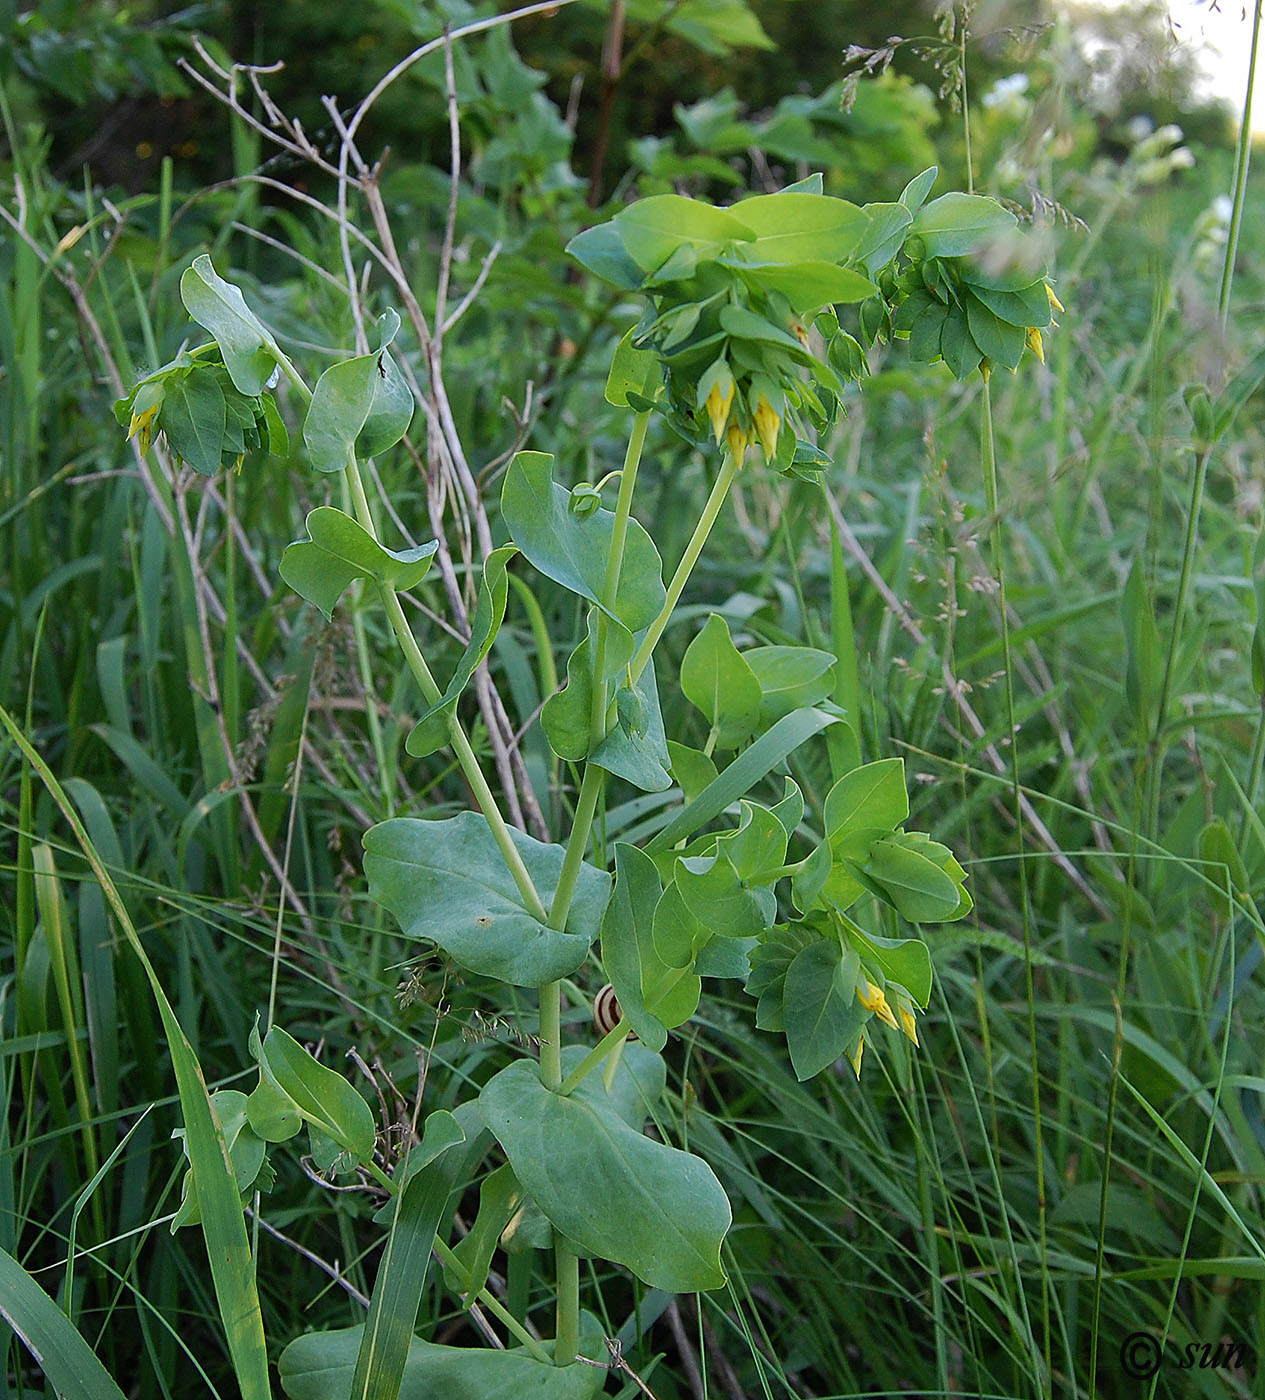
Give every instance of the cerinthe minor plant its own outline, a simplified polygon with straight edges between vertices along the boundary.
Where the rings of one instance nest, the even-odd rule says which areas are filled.
[[[379,317],[367,351],[332,365],[311,388],[240,293],[201,255],[181,278],[183,304],[211,337],[143,379],[115,410],[143,444],[162,432],[172,452],[205,476],[288,441],[272,388],[283,375],[301,412],[305,456],[316,471],[344,477],[349,511],[321,505],[282,557],[281,577],[329,618],[353,580],[378,600],[416,684],[421,712],[405,746],[418,759],[450,749],[479,805],[455,816],[389,819],[364,834],[368,893],[395,917],[404,936],[437,948],[462,970],[539,993],[539,1049],[502,1067],[456,1110],[432,1112],[411,1151],[389,1173],[375,1154],[374,1116],[354,1088],[275,1024],[249,1041],[260,1079],[250,1095],[225,1089],[210,1096],[221,1151],[195,1151],[177,1224],[196,1224],[211,1176],[229,1173],[243,1199],[269,1185],[268,1149],[306,1130],[319,1168],[367,1175],[387,1194],[378,1277],[364,1325],[294,1338],[281,1356],[281,1383],[295,1400],[452,1393],[585,1400],[604,1386],[602,1327],[580,1304],[579,1260],[604,1259],[667,1293],[720,1288],[730,1203],[706,1162],[642,1131],[666,1085],[665,1042],[697,1009],[706,977],[740,977],[755,1000],[755,1025],[784,1033],[795,1072],[803,1080],[848,1057],[857,1073],[878,1021],[917,1044],[916,1017],[931,995],[931,954],[914,931],[897,938],[893,915],[914,925],[960,918],[971,908],[963,870],[946,847],[904,827],[910,812],[901,760],[860,761],[848,665],[806,647],[738,647],[718,614],[699,629],[680,666],[680,688],[709,726],[702,750],[667,740],[653,658],[735,479],[757,448],[773,472],[812,479],[830,463],[817,444],[866,370],[865,344],[906,336],[915,359],[944,362],[960,378],[1037,353],[1054,303],[1042,270],[1028,266],[1013,216],[989,199],[954,192],[927,203],[936,172],[924,172],[892,203],[859,206],[822,195],[820,177],[722,209],[671,194],[645,200],[574,239],[570,251],[587,269],[644,301],[644,314],[617,345],[605,395],[631,419],[612,509],[598,486],[564,486],[547,454],[520,451],[507,470],[499,503],[508,541],[486,555],[468,643],[452,675],[436,677],[399,595],[422,584],[439,544],[396,550],[382,540],[362,463],[396,444],[409,427],[414,401],[391,351],[401,323],[390,309]],[[578,768],[574,819],[558,845],[527,836],[507,821],[462,722],[460,698],[496,638],[519,555],[587,608],[587,625],[540,720],[554,754]],[[634,511],[639,463],[656,412],[689,441],[721,456],[714,484],[671,579]],[[413,1335],[432,1253],[452,1291],[498,1318],[511,1342],[505,1350],[443,1347]],[[538,1252],[557,1305],[553,1340],[544,1342],[487,1287],[496,1249],[510,1238]],[[610,780],[678,797],[646,844],[616,843],[608,864],[592,837]],[[562,1043],[562,983],[594,957],[610,982],[597,1044]],[[799,786],[783,776],[778,796],[760,800],[794,748],[833,731],[834,781],[812,825]],[[258,1342],[235,1336],[223,1288],[219,1294],[245,1395],[268,1393]],[[475,1224],[455,1248],[446,1242],[455,1201],[476,1176],[482,1178]]]

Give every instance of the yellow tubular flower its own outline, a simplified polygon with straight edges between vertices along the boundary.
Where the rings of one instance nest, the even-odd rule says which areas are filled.
[[[863,1007],[868,1011],[875,1013],[886,1024],[894,1029],[898,1029],[897,1022],[883,990],[867,978],[863,978],[864,986],[858,987],[857,996]]]
[[[161,406],[161,400],[138,414],[134,412],[130,420],[128,438],[139,435],[140,449],[142,453],[147,452],[151,441],[151,426]]]
[[[781,422],[780,418],[762,392],[758,397],[754,413],[754,422],[766,459],[772,460],[775,454]]]
[[[1039,360],[1044,364],[1045,361],[1041,331],[1038,327],[1028,327],[1026,333],[1026,342],[1028,347]]]
[[[735,384],[731,375],[728,379],[727,389],[722,389],[722,383],[720,379],[713,383],[706,400],[705,406],[709,416],[716,443],[721,445],[730,410],[735,394]]]
[[[747,434],[743,432],[736,422],[731,421],[728,426],[726,436],[728,447],[736,463],[741,464],[745,456],[749,441]]]
[[[1052,309],[1061,313],[1065,311],[1065,307],[1059,300],[1050,284],[1046,281],[1045,286],[1047,293],[1048,299]]]
[[[919,1044],[917,1033],[915,1017],[911,1009],[902,1004],[898,1008],[902,1030],[917,1048]]]
[[[858,1081],[860,1079],[861,1065],[865,1044],[864,1036],[862,1035],[858,1041],[856,1049],[855,1056],[850,1052],[846,1052],[847,1057],[853,1068]]]

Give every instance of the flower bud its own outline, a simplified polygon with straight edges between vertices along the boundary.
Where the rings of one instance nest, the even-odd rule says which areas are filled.
[[[583,482],[573,487],[570,494],[569,507],[572,513],[579,518],[586,518],[598,509],[601,503],[601,496],[599,490],[592,483]]]

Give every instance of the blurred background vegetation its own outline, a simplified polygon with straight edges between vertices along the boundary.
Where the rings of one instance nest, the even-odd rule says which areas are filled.
[[[618,466],[625,426],[600,398],[611,347],[630,315],[563,257],[568,237],[635,196],[676,189],[718,201],[822,171],[830,194],[885,200],[932,163],[946,188],[966,185],[963,60],[975,187],[1009,201],[1045,233],[1064,314],[1040,365],[995,386],[1012,646],[1003,650],[979,452],[979,391],[884,349],[831,449],[856,621],[866,755],[905,757],[917,826],[951,845],[972,875],[976,916],[932,941],[939,983],[915,1055],[881,1044],[858,1087],[848,1067],[801,1086],[727,982],[669,1048],[678,1093],[665,1130],[708,1156],[736,1204],[729,1293],[676,1303],[650,1295],[623,1352],[659,1396],[1137,1395],[1118,1350],[1137,1327],[1265,1352],[1260,952],[1262,683],[1262,409],[1253,399],[1213,456],[1169,692],[1160,683],[1193,497],[1188,385],[1218,387],[1257,347],[1265,279],[1259,236],[1243,238],[1227,317],[1219,310],[1235,151],[1231,115],[1203,99],[1158,6],[883,5],[772,0],[628,0],[618,34],[608,4],[581,1],[462,42],[454,55],[462,139],[455,303],[498,253],[445,353],[461,441],[490,500],[505,453],[521,443],[556,453],[578,482]],[[363,897],[358,836],[383,815],[468,800],[444,761],[402,757],[411,699],[384,637],[321,621],[278,585],[276,560],[320,490],[298,453],[202,490],[144,477],[109,411],[138,368],[163,363],[189,333],[175,287],[191,256],[209,250],[309,368],[352,343],[328,178],[270,148],[199,85],[195,35],[215,61],[285,65],[263,79],[274,102],[333,154],[338,141],[326,94],[344,114],[413,46],[494,8],[464,2],[115,4],[0,4],[0,210],[0,694],[66,786],[122,887],[210,1078],[234,1084],[275,964],[288,1028],[340,1067],[355,1049],[391,1117],[425,1085],[428,1109],[451,1103],[534,1027],[514,993],[423,963]],[[198,1238],[164,1230],[180,1193],[172,1079],[143,983],[60,819],[11,746],[0,744],[0,1132],[0,1243],[56,1294],[131,1396],[232,1394]],[[819,491],[750,471],[667,646],[678,656],[710,608],[747,643],[828,637],[829,522]],[[326,1190],[289,1159],[265,1204],[260,1281],[276,1347],[309,1325],[353,1322],[374,1268],[358,1233],[374,1203]],[[430,295],[450,192],[444,74],[439,55],[387,90],[363,132],[415,289]],[[492,663],[549,830],[565,831],[570,792],[534,721],[580,623],[543,579],[517,590]],[[647,456],[645,522],[670,564],[708,484],[704,462],[662,431]],[[406,529],[423,536],[436,508],[421,425],[378,465]],[[1030,797],[1021,862],[1005,782],[1005,675],[1017,690],[1021,778]],[[1164,1369],[1156,1394],[1256,1394],[1249,1370]],[[603,839],[641,839],[662,809],[614,790]],[[4,1395],[42,1393],[28,1356],[9,1341]],[[444,1341],[464,1336],[464,1314],[437,1288],[426,1321]],[[794,772],[818,804],[828,782],[824,755],[806,756]],[[587,970],[572,989],[571,1032],[586,1035]],[[425,644],[442,672],[457,644],[436,623]],[[1247,187],[1244,228],[1265,228],[1260,179]],[[669,727],[691,723],[684,699],[663,683]],[[284,851],[294,898],[279,900],[276,868]]]

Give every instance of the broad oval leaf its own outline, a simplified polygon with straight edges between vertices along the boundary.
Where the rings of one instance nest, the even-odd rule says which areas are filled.
[[[385,350],[348,359],[329,367],[317,382],[302,433],[314,468],[324,472],[342,471],[353,457],[367,458],[387,450],[402,438],[412,420],[414,399],[391,355]]]
[[[886,978],[903,986],[918,1005],[925,1008],[929,1000],[932,982],[932,967],[929,949],[925,943],[916,938],[892,939],[867,934],[852,925],[848,932],[851,939],[861,952],[878,966]]]
[[[703,1159],[648,1138],[628,1125],[614,1109],[593,1098],[563,1097],[542,1086],[535,1064],[521,1059],[493,1077],[481,1092],[479,1102],[485,1120],[506,1153],[520,1182],[560,1233],[587,1253],[625,1265],[648,1285],[677,1293],[721,1287],[725,1281],[719,1249],[731,1222],[730,1206],[722,1187]]]
[[[242,393],[250,397],[259,395],[276,369],[275,343],[269,331],[248,307],[240,290],[216,274],[209,255],[201,254],[182,275],[180,285],[181,298],[191,317],[206,329],[216,340],[233,384]]]
[[[172,452],[203,476],[213,476],[221,466],[227,422],[227,411],[224,395],[211,373],[205,369],[196,367],[186,374],[172,377],[167,385],[162,404],[161,426]]]
[[[825,651],[802,646],[762,646],[747,651],[743,656],[755,676],[762,692],[761,719],[768,724],[799,708],[816,704],[828,696],[833,686],[836,657]]]
[[[1015,216],[991,198],[960,192],[949,192],[918,210],[909,231],[911,236],[921,239],[925,257],[961,256],[976,250],[1016,227]]]
[[[261,1045],[256,1031],[251,1038],[251,1051],[272,1083],[291,1099],[306,1120],[363,1162],[372,1158],[375,1142],[374,1115],[366,1102],[344,1076],[321,1064],[282,1028],[273,1025]]]
[[[838,847],[860,832],[876,830],[890,831],[908,818],[909,811],[903,759],[893,758],[868,763],[843,776],[828,792],[824,808],[824,828],[832,846]]]
[[[704,255],[713,250],[718,251],[727,243],[753,239],[755,233],[739,216],[700,201],[674,194],[665,194],[642,199],[617,215],[614,221],[625,249],[637,265],[647,272],[655,272],[677,248],[686,247]]]
[[[617,407],[630,407],[629,394],[637,396],[639,400],[656,400],[664,391],[663,374],[660,359],[653,351],[638,349],[632,344],[637,328],[634,324],[622,337],[615,350],[605,389],[605,400]]]
[[[680,686],[687,699],[702,713],[716,733],[715,743],[723,748],[736,747],[751,735],[759,718],[762,696],[760,684],[750,666],[732,642],[728,625],[721,615],[713,613],[687,648],[680,670]]]
[[[962,908],[963,890],[951,877],[924,855],[895,839],[887,838],[873,842],[869,855],[862,868],[867,876],[880,888],[898,912],[911,921],[937,922],[954,919],[967,911]]]
[[[399,552],[386,549],[355,520],[335,507],[321,506],[310,512],[305,523],[308,537],[290,544],[284,552],[278,569],[283,580],[303,598],[317,606],[329,620],[340,596],[356,577],[382,581],[398,591],[413,588],[425,575],[438,548],[437,541]]]
[[[653,933],[654,913],[663,889],[653,860],[637,847],[622,842],[615,845],[616,881],[601,929],[601,956],[622,1011],[641,1041],[654,1050],[662,1050],[667,1038],[667,1027],[645,1006],[645,989],[662,978],[669,968],[655,948]]]
[[[855,270],[824,261],[807,261],[789,264],[775,263],[750,264],[738,258],[717,260],[742,272],[747,279],[768,290],[775,291],[783,295],[798,315],[809,315],[829,305],[858,302],[877,293],[878,289],[868,278]],[[750,245],[762,252],[762,245]]]
[[[634,687],[621,686],[616,694],[618,719],[591,755],[591,762],[647,792],[664,791],[673,785],[668,769],[671,762],[661,713],[653,660],[651,658]]]
[[[644,272],[633,259],[626,248],[617,228],[612,221],[585,230],[573,237],[566,247],[566,251],[591,272],[625,290],[634,290],[642,284]]]
[[[753,230],[756,239],[744,249],[755,259],[794,264],[803,261],[844,262],[852,255],[868,224],[866,214],[855,204],[833,197],[783,191],[778,193],[748,198],[733,207],[733,214]]]
[[[570,492],[554,482],[551,475],[552,455],[538,452],[519,452],[509,466],[502,491],[502,511],[515,543],[540,572],[608,612],[603,596],[613,536],[614,512],[601,508],[585,516],[576,516],[570,507]],[[661,559],[653,542],[639,522],[630,519],[614,609],[610,614],[632,633],[650,625],[666,601]]]
[[[441,1345],[411,1338],[397,1395],[398,1400],[522,1400],[592,1400],[604,1383],[607,1369],[580,1361],[563,1368],[535,1359],[523,1347],[503,1350]],[[306,1334],[293,1340],[282,1353],[279,1363],[280,1382],[289,1400],[349,1400],[364,1325],[349,1328]],[[599,1332],[589,1347],[597,1359],[603,1349]]]
[[[539,986],[570,974],[580,965],[598,931],[609,896],[611,876],[588,865],[582,865],[565,930],[552,930],[528,913],[483,815],[466,812],[439,822],[400,817],[380,824],[364,833],[365,869],[371,896],[394,915],[406,936],[431,940],[467,970],[519,986]],[[542,843],[514,829],[510,835],[546,906],[558,881],[565,853],[561,846]]]
[[[845,954],[835,939],[825,939],[810,944],[795,955],[785,975],[783,1010],[788,1047],[797,1077],[801,1082],[822,1071],[840,1057],[862,1029],[869,1015],[856,996],[859,956],[852,950]]]

